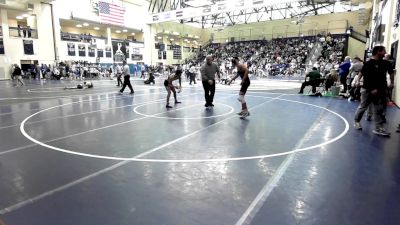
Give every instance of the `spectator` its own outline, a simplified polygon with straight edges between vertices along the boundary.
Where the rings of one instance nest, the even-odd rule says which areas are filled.
[[[339,70],[340,82],[343,86],[343,90],[342,93],[346,93],[347,91],[347,75],[348,77],[350,66],[351,68],[350,57],[348,56],[347,55],[343,63],[339,66]]]

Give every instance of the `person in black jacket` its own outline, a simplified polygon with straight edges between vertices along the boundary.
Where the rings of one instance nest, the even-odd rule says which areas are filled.
[[[359,130],[363,129],[362,128],[360,122],[363,115],[366,110],[371,103],[374,105],[374,112],[375,128],[372,132],[378,135],[387,136],[391,135],[383,129],[384,118],[383,114],[384,112],[384,104],[386,104],[386,99],[387,81],[386,76],[389,72],[391,81],[390,87],[393,85],[394,76],[394,72],[392,67],[389,62],[382,59],[386,53],[385,47],[381,46],[374,46],[372,53],[372,57],[364,65],[361,71],[359,78],[363,77],[363,84],[361,88],[361,101],[359,106],[356,112],[354,121],[354,127]]]
[[[14,69],[12,74],[14,78],[15,76],[17,80],[16,81],[16,85],[18,88],[18,85],[20,82],[22,87],[24,84],[22,77],[22,71],[20,67],[16,64],[14,64]]]

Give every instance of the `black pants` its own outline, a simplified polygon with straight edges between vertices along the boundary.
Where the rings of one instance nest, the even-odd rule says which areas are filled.
[[[122,86],[123,83],[121,79],[121,75],[117,75],[117,82],[118,82],[117,86],[120,86],[120,83]]]
[[[300,93],[303,93],[304,88],[307,86],[312,86],[312,93],[316,93],[316,88],[319,84],[320,81],[318,80],[313,80],[311,81],[307,81],[303,82],[300,90]]]
[[[130,77],[131,76],[127,75],[125,77],[124,75],[124,80],[122,88],[120,91],[122,93],[126,87],[127,86],[128,86],[132,94],[134,91],[130,82]]]
[[[215,91],[215,80],[213,80],[213,84],[211,86],[208,82],[208,80],[202,81],[202,82],[205,93],[205,100],[207,105],[211,105],[213,102]]]
[[[195,85],[196,83],[195,76],[197,75],[194,73],[189,73],[190,81],[189,85],[190,84],[191,85],[193,81]]]
[[[340,82],[343,86],[344,87],[343,92],[344,93],[348,92],[347,91],[347,76],[343,75],[341,76],[340,77]]]

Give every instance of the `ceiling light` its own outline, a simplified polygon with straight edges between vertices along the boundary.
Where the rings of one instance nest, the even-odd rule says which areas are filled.
[[[24,14],[21,16],[26,18],[30,16],[29,14]]]
[[[136,33],[132,33],[130,34],[134,36],[135,34]]]
[[[19,16],[17,16],[16,19],[20,20],[24,18],[25,17]]]
[[[125,33],[129,31],[126,29],[121,30]]]
[[[200,37],[196,35],[195,38],[199,39],[198,38]]]
[[[94,27],[94,30],[100,30],[100,28],[98,27]]]
[[[83,26],[89,26],[89,24],[87,23],[83,23]]]
[[[171,37],[170,41],[174,41],[173,37],[172,39]]]
[[[179,42],[176,42],[176,45],[179,45]]]
[[[81,28],[83,26],[81,24],[77,24],[76,27]]]
[[[184,39],[185,42],[189,41],[187,40],[189,39]]]
[[[121,31],[120,30],[116,30],[116,33],[121,33]]]
[[[194,37],[193,36],[189,34],[188,37],[190,38]]]
[[[157,39],[162,39],[162,37],[157,37]]]
[[[165,33],[168,34],[171,32],[167,30],[166,29]]]
[[[173,32],[174,35],[179,35],[179,32]]]

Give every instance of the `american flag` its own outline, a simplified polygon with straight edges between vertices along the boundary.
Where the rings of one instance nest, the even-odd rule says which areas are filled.
[[[122,26],[124,26],[124,22],[125,8],[122,7],[114,4],[105,2],[99,1],[99,15],[101,23],[117,25]]]

